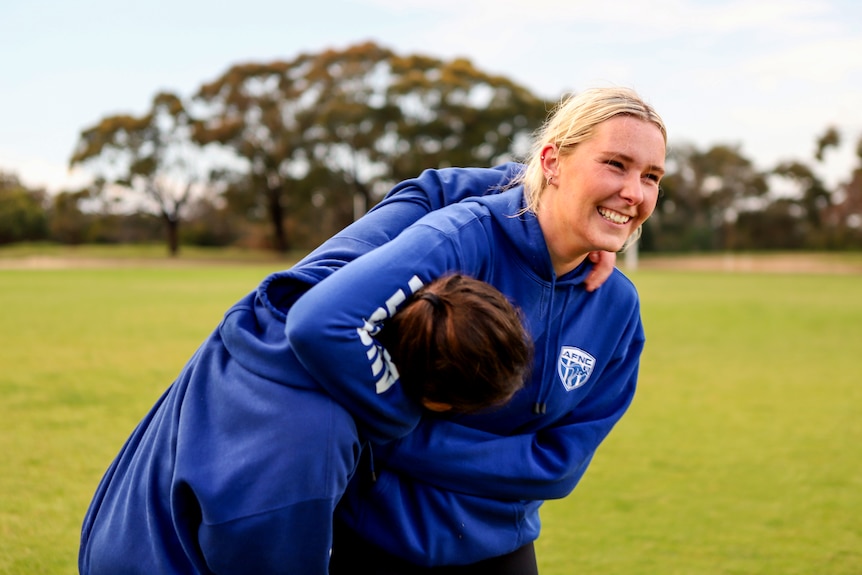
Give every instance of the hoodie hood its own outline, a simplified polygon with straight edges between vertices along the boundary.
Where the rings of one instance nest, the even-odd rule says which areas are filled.
[[[527,211],[523,186],[518,186],[497,195],[470,199],[465,202],[475,202],[487,206],[491,216],[508,241],[507,249],[518,255],[536,277],[552,284],[576,285],[584,282],[592,267],[587,258],[575,269],[558,278],[555,274],[547,245],[537,217],[533,212]]]
[[[311,287],[307,277],[287,271],[271,274],[260,284],[257,290],[249,294],[229,309],[219,327],[218,332],[226,351],[237,364],[249,372],[271,381],[275,384],[305,389],[320,389],[297,360],[284,333],[284,324],[288,311],[295,301]]]

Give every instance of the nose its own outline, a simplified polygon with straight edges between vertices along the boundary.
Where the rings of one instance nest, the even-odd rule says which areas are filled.
[[[619,195],[630,205],[638,205],[643,202],[645,196],[642,182],[639,174],[633,174],[627,178],[626,177]]]

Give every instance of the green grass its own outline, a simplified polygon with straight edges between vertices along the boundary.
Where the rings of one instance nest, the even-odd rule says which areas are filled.
[[[81,520],[99,479],[129,433],[216,324],[227,307],[253,288],[272,267],[219,265],[186,269],[155,268],[17,271],[0,271],[0,432],[0,448],[4,465],[0,478],[0,574],[67,574],[76,572],[76,553]]]
[[[725,274],[642,271],[632,275],[641,293],[648,339],[636,402],[600,450],[581,484],[569,498],[546,503],[543,512],[544,529],[537,545],[542,575],[581,573],[670,574],[859,574],[862,567],[862,275]],[[110,269],[0,270],[0,448],[4,462],[0,478],[0,574],[74,574],[80,523],[100,476],[134,426],[233,302],[253,288],[278,262],[264,261],[250,265],[199,262],[194,266],[126,266]]]
[[[639,390],[632,408],[600,450],[581,484],[568,499],[546,503],[543,514],[544,530],[537,546],[544,574],[584,573],[669,574],[857,574],[862,572],[862,376],[862,276],[720,274],[716,273],[642,272],[633,275],[641,293],[648,341],[642,365]]]
[[[90,244],[79,246],[37,242],[35,243],[22,243],[0,246],[0,264],[19,262],[26,259],[53,260],[61,259],[71,264],[103,260],[109,264],[138,266],[149,263],[160,267],[204,263],[257,263],[271,265],[280,261],[294,261],[305,252],[295,252],[284,258],[270,251],[235,248],[215,248],[183,245],[175,258],[168,258],[165,244]]]

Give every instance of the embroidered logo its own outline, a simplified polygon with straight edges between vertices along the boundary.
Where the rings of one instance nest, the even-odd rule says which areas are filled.
[[[560,353],[558,364],[558,373],[566,390],[570,391],[580,387],[587,382],[593,370],[595,363],[595,358],[587,352],[575,347],[563,346]]]

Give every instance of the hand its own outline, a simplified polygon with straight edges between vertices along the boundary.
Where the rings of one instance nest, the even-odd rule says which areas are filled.
[[[592,292],[599,288],[610,276],[615,266],[617,256],[615,252],[599,251],[595,251],[588,254],[589,260],[595,264],[585,280],[585,285],[588,292]]]

